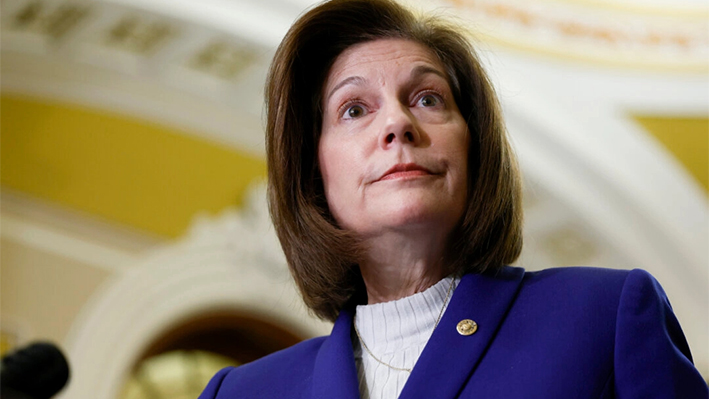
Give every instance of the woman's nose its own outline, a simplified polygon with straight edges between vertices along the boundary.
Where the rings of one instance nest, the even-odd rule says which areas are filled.
[[[408,108],[401,104],[397,104],[389,108],[386,113],[386,118],[383,130],[381,132],[380,143],[383,148],[387,148],[398,145],[410,144],[416,146],[419,144],[421,138],[415,124],[414,119]]]

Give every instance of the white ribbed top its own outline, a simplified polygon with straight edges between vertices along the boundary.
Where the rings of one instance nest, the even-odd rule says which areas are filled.
[[[394,301],[369,305],[361,305],[356,307],[356,318],[357,328],[363,340],[377,358],[395,367],[412,369],[431,336],[452,282],[454,290],[458,282],[451,277],[446,277],[425,291]],[[399,396],[409,376],[408,372],[395,370],[381,364],[372,358],[362,346],[356,336],[352,339],[359,380],[359,387],[362,399],[393,399]]]

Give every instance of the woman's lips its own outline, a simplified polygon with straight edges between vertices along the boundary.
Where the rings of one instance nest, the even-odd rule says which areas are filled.
[[[430,175],[433,173],[425,168],[421,166],[414,163],[410,163],[406,164],[398,164],[386,171],[378,181],[399,179],[414,178],[414,177]]]
[[[414,177],[418,176],[429,175],[430,174],[426,172],[421,170],[413,170],[409,171],[395,172],[384,176],[380,181],[396,179],[400,179],[410,177]]]

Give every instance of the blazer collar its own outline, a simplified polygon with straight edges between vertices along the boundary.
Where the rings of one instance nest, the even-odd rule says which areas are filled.
[[[346,309],[341,311],[330,335],[323,343],[317,355],[314,366],[313,381],[311,398],[316,399],[327,398],[360,399],[358,379],[351,338],[352,321],[354,314],[352,310]]]
[[[477,274],[469,274],[464,276],[455,291],[450,303],[439,324],[426,345],[402,391],[399,399],[434,398],[446,399],[456,397],[474,371],[494,337],[508,310],[514,301],[524,275],[524,270],[519,268],[506,267],[495,275]],[[458,333],[457,326],[460,320],[471,319],[477,323],[478,329],[474,334],[465,336]]]
[[[437,398],[444,399],[455,398],[475,369],[494,337],[498,328],[512,304],[525,274],[522,268],[506,267],[494,275],[486,274],[470,274],[463,276],[454,293],[446,311],[419,358],[401,394],[399,399]],[[360,399],[358,379],[353,352],[351,335],[353,310],[345,309],[340,314],[329,337],[325,341],[319,351],[314,368],[312,398]],[[473,335],[463,336],[457,332],[457,324],[463,319],[470,319],[478,323],[478,329]]]

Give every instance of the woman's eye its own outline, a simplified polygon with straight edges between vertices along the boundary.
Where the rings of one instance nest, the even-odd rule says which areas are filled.
[[[345,110],[345,117],[350,119],[355,118],[357,118],[363,115],[364,115],[365,111],[363,107],[359,105],[354,105]]]
[[[425,107],[432,107],[437,105],[440,103],[440,99],[436,96],[432,94],[429,94],[422,96],[419,101],[420,105],[421,105]]]

